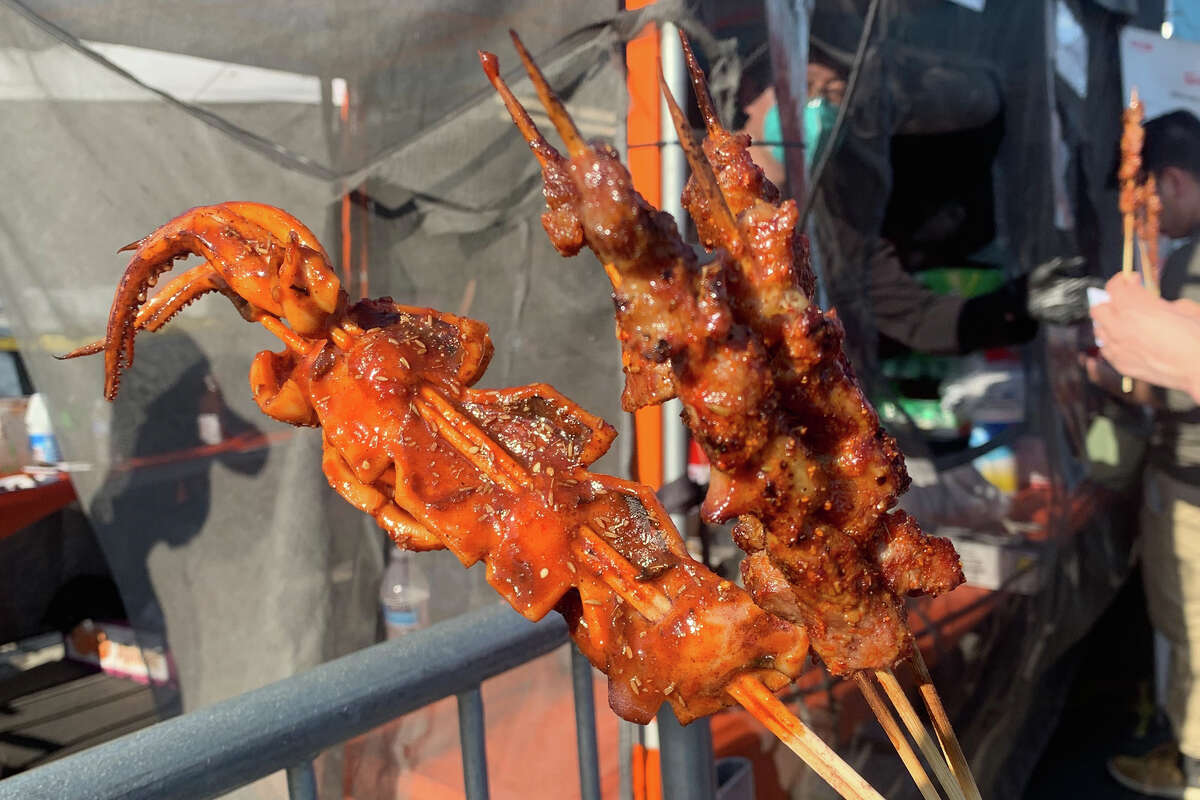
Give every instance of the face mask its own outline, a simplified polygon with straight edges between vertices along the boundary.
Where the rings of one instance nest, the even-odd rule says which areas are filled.
[[[763,124],[763,137],[766,142],[771,143],[769,149],[772,156],[781,164],[785,164],[785,149],[782,143],[783,139],[782,127],[778,105],[772,105],[765,114]]]
[[[828,141],[838,115],[839,107],[823,97],[815,97],[806,104],[804,110],[804,151],[806,167],[810,170],[823,149],[828,145]]]

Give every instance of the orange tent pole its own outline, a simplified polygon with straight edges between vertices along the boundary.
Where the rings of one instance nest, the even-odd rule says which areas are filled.
[[[629,100],[627,119],[627,142],[632,145],[645,145],[659,141],[660,123],[660,104],[656,79],[656,65],[659,54],[659,38],[657,25],[651,24],[626,45],[627,85]],[[635,414],[636,479],[656,489],[662,486],[663,478],[662,439],[662,409],[655,406],[638,410]],[[653,145],[629,148],[627,160],[635,188],[655,207],[661,207],[661,159],[659,149]],[[627,0],[626,8],[630,10],[650,5],[654,0]]]
[[[628,145],[639,145],[628,150],[627,159],[634,186],[654,207],[661,207],[661,159],[659,147],[649,146],[660,138],[660,103],[656,78],[657,62],[660,50],[658,26],[652,23],[626,45],[627,87],[629,100],[626,135]],[[635,443],[635,479],[656,489],[663,484],[663,424],[661,407],[653,406],[636,410],[634,417]],[[632,772],[634,800],[662,800],[662,790],[657,742],[649,741],[632,749]],[[625,0],[626,10],[632,10],[652,4],[655,0]],[[651,740],[657,738],[651,730]]]

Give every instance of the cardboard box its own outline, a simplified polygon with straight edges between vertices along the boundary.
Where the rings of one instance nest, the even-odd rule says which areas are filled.
[[[1017,535],[992,534],[960,528],[937,528],[936,535],[950,538],[960,556],[967,584],[979,588],[996,591],[1001,590],[1026,595],[1036,594],[1044,584],[1039,543],[1029,541]]]
[[[22,467],[32,462],[32,458],[27,431],[24,419],[28,402],[27,398],[0,397],[0,475],[20,471]]]

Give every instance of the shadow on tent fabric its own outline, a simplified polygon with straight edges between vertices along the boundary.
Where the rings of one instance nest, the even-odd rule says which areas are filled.
[[[93,501],[91,512],[101,523],[98,532],[134,629],[163,636],[170,646],[164,604],[195,609],[185,598],[192,591],[185,573],[179,582],[154,581],[149,562],[157,547],[182,548],[205,527],[211,504],[210,472],[217,463],[242,475],[256,474],[264,467],[268,454],[267,443],[256,426],[226,406],[207,360],[189,334],[180,333],[138,340],[137,369],[126,372],[113,411],[111,427],[111,467]],[[180,711],[178,689],[162,686],[155,692],[161,713],[170,714]]]

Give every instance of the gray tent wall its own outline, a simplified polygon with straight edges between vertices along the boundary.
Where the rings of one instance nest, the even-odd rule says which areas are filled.
[[[217,295],[200,300],[160,333],[139,336],[135,360],[112,407],[100,400],[102,367],[97,359],[58,363],[51,356],[103,333],[111,296],[126,261],[114,251],[190,207],[237,198],[282,206],[313,228],[332,254],[342,253],[340,197],[352,188],[354,294],[366,268],[370,294],[466,314],[488,322],[497,350],[484,385],[505,386],[545,381],[623,429],[618,399],[621,378],[606,278],[592,258],[565,262],[553,252],[537,221],[541,201],[538,168],[479,69],[475,49],[494,49],[509,70],[518,65],[506,32],[517,27],[579,116],[587,134],[622,139],[625,92],[617,37],[604,23],[616,9],[588,2],[453,3],[107,3],[100,5],[0,2],[0,97],[0,290],[35,383],[46,395],[65,458],[95,465],[73,477],[135,626],[167,635],[178,671],[183,700],[164,690],[163,710],[197,708],[289,675],[374,641],[383,550],[381,531],[332,492],[320,471],[320,431],[293,429],[262,416],[250,397],[246,375],[254,352],[279,346]],[[126,75],[101,58],[93,42],[135,46],[312,76],[323,102],[191,103],[152,88],[159,75]],[[477,568],[468,572],[444,551],[418,557],[433,587],[433,622],[497,600]],[[271,446],[180,460],[178,453],[198,447],[197,418],[203,397],[219,400],[225,435],[265,433]],[[600,467],[623,475],[631,438],[624,434]],[[344,121],[331,101],[334,77],[346,87],[351,101]],[[522,97],[534,97],[526,81],[513,82]]]

